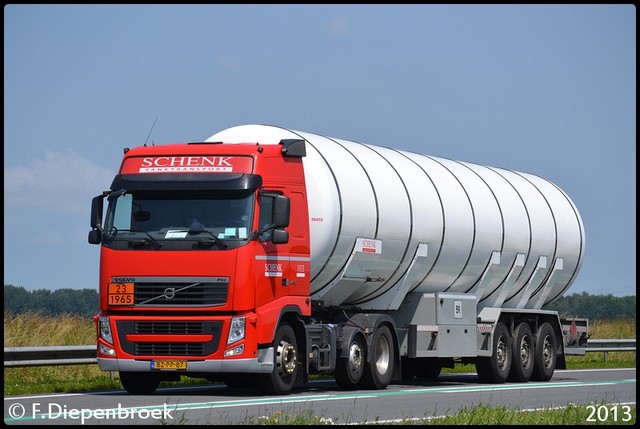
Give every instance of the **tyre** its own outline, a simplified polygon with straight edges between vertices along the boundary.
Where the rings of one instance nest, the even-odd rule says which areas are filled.
[[[493,352],[491,357],[481,357],[476,360],[476,370],[480,381],[490,383],[502,383],[506,381],[510,372],[512,359],[512,342],[507,328],[503,322],[498,322],[493,335]]]
[[[153,394],[159,386],[160,380],[155,374],[146,372],[139,373],[133,372],[120,372],[119,374],[121,383],[123,387],[128,393],[138,395],[144,395]]]
[[[555,370],[557,357],[556,353],[557,343],[557,338],[551,325],[547,321],[538,327],[535,343],[535,359],[533,371],[531,379],[537,381],[547,381],[551,379]]]
[[[348,357],[344,358],[338,358],[334,375],[338,385],[344,388],[355,388],[360,382],[364,372],[366,354],[366,343],[363,336],[357,333],[352,339],[348,347]]]
[[[393,372],[395,354],[395,350],[393,336],[388,326],[382,325],[375,330],[372,337],[368,354],[370,360],[365,365],[365,367],[361,382],[361,387],[369,389],[385,389],[390,383]]]
[[[530,327],[527,323],[523,322],[516,327],[513,338],[514,338],[512,346],[512,356],[513,358],[508,380],[518,382],[526,382],[530,380],[534,369],[534,360],[535,348],[533,335]]]
[[[274,367],[272,372],[268,374],[257,374],[256,379],[258,387],[265,393],[270,394],[287,394],[291,392],[298,375],[300,368],[298,360],[298,347],[294,331],[292,327],[285,323],[278,328],[274,341]]]

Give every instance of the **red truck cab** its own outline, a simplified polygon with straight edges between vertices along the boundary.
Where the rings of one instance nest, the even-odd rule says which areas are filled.
[[[196,143],[139,147],[125,151],[121,166],[109,189],[93,199],[89,243],[101,245],[99,282],[100,312],[96,317],[99,368],[106,371],[118,371],[123,385],[130,393],[152,393],[162,380],[176,380],[181,375],[230,379],[245,374],[257,374],[269,388],[277,392],[283,377],[281,366],[294,377],[300,376],[286,365],[295,365],[295,348],[286,347],[296,336],[289,332],[276,332],[282,317],[311,315],[310,284],[310,251],[307,202],[302,161],[305,151],[304,140],[284,140],[278,145]],[[104,199],[108,201],[103,223]]]

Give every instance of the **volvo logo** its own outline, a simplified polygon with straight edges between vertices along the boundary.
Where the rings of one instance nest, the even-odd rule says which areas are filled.
[[[166,288],[163,293],[164,298],[165,298],[168,300],[172,299],[175,295],[175,288],[171,287],[167,288]]]

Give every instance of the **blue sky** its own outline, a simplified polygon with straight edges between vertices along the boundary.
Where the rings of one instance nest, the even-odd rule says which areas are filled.
[[[157,144],[204,140],[221,129],[247,123],[271,124],[355,141],[540,175],[562,188],[578,207],[586,229],[586,253],[581,272],[569,291],[621,296],[636,295],[636,8],[631,5],[94,5],[9,5],[4,6],[4,283],[32,289],[97,288],[99,247],[88,244],[90,198],[108,188],[118,167],[123,148],[142,145],[147,138]]]

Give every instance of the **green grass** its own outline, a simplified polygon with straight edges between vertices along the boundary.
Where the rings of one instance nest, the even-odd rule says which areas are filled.
[[[318,417],[310,410],[303,410],[279,411],[269,415],[253,416],[237,422],[223,421],[211,423],[214,424],[237,425],[339,425],[359,423],[369,425],[501,425],[509,426],[518,425],[636,425],[636,405],[603,404],[577,405],[570,404],[565,407],[560,407],[535,410],[524,410],[503,406],[493,406],[481,405],[465,408],[457,412],[441,416],[427,416],[419,418],[410,418],[391,420],[376,418],[363,422],[354,422],[348,419],[337,417]],[[600,420],[596,415],[600,409]]]

